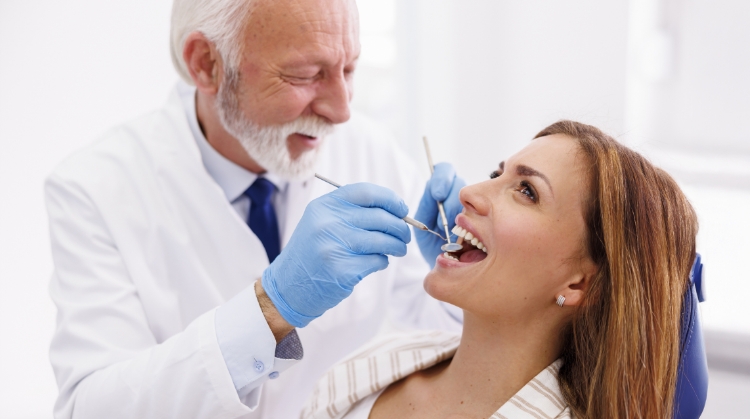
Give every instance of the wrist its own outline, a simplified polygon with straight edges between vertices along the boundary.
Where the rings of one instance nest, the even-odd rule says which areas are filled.
[[[255,282],[254,288],[259,305],[268,325],[272,332],[277,343],[278,343],[292,331],[295,328],[283,318],[274,304],[265,291],[260,280]]]
[[[293,327],[302,328],[306,326],[319,315],[310,316],[301,314],[290,306],[279,291],[273,278],[274,266],[273,264],[264,271],[260,282],[265,294],[273,308],[280,318]],[[303,298],[309,299],[314,297],[307,295]],[[300,292],[299,288],[297,291]]]

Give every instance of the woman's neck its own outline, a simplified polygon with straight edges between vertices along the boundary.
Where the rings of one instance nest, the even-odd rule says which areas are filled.
[[[536,375],[559,357],[562,334],[549,322],[525,322],[513,324],[502,324],[465,313],[463,335],[458,350],[449,365],[435,377],[435,390],[442,393],[443,400],[450,403],[462,404],[493,412],[506,402]]]

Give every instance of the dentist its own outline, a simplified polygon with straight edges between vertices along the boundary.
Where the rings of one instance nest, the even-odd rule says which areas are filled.
[[[401,196],[416,204],[422,191],[417,170],[386,135],[364,117],[349,112],[353,78],[360,49],[355,0],[174,0],[171,43],[173,62],[182,79],[162,109],[114,129],[94,144],[68,158],[48,178],[45,187],[54,265],[50,293],[58,309],[57,326],[49,353],[60,391],[54,411],[55,418],[295,418],[318,378],[339,359],[371,338],[383,327],[459,329],[461,321],[452,308],[425,295],[421,284],[428,267],[417,253],[403,218],[410,211]],[[463,184],[449,165],[439,165],[422,196],[416,217],[437,229],[436,199],[445,200],[451,222],[460,209],[457,194]],[[416,241],[428,264],[434,264],[441,243],[418,231]],[[311,177],[316,170],[348,185],[335,191]]]

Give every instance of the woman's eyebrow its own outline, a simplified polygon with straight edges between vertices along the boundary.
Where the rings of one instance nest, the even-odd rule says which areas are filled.
[[[547,184],[554,197],[553,190],[549,180],[544,174],[530,167],[523,165],[516,165],[516,174],[520,176],[531,176],[538,177],[544,180]]]

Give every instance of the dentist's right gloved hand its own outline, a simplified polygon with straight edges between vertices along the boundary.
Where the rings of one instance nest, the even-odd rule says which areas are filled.
[[[262,287],[281,315],[292,326],[303,327],[350,295],[354,287],[367,275],[386,268],[389,262],[386,255],[401,256],[406,255],[406,245],[411,239],[410,230],[402,218],[408,214],[408,207],[394,192],[386,188],[366,183],[360,183],[342,187],[311,202],[306,209],[288,244],[262,275]]]
[[[459,196],[459,192],[467,184],[464,180],[458,177],[452,165],[448,163],[439,163],[434,166],[434,172],[427,184],[416,214],[415,218],[423,223],[430,229],[445,236],[445,232],[436,202],[443,202],[450,231],[455,225],[455,218],[463,209]],[[447,243],[436,236],[426,231],[415,229],[415,235],[420,251],[430,267],[434,268],[437,256],[442,253],[441,246]]]

